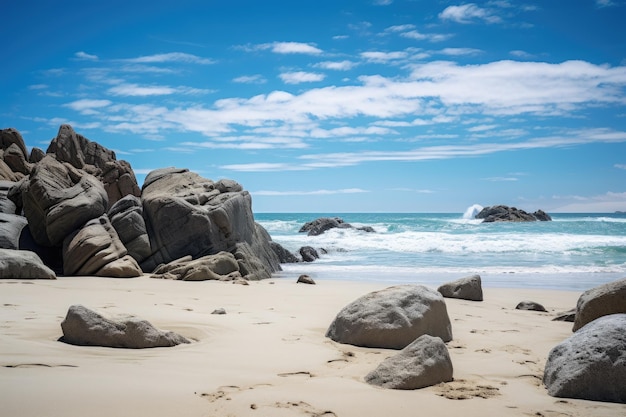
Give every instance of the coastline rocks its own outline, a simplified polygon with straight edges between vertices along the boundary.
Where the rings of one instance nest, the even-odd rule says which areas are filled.
[[[363,296],[346,306],[339,312],[327,331],[326,336],[337,342],[366,347],[401,349],[408,345],[420,336],[426,334],[439,337],[445,342],[452,340],[452,330],[444,299],[439,293],[420,285],[399,285],[370,293]]]
[[[485,207],[474,217],[477,219],[483,219],[483,223],[492,222],[515,222],[544,221],[552,221],[551,217],[543,211],[539,210],[532,214],[520,209],[503,205],[497,205],[495,206]]]
[[[619,280],[607,283],[593,288],[586,291],[579,297],[576,308],[576,314],[573,329],[574,332],[586,325],[588,323],[602,316],[619,313],[626,313],[626,277]]]
[[[64,238],[79,228],[89,220],[96,218],[105,213],[108,206],[108,198],[101,183],[94,177],[84,172],[62,163],[50,156],[46,156],[43,160],[34,167],[28,180],[23,183],[18,198],[21,199],[31,232],[36,242],[44,246],[58,246]]]
[[[228,252],[221,252],[214,255],[209,255],[193,260],[190,255],[164,265],[159,266],[152,274],[152,278],[161,278],[188,281],[201,281],[210,280],[231,281],[237,279],[241,279],[238,262],[233,254]]]
[[[103,185],[108,198],[111,204],[123,197],[130,194],[139,197],[140,191],[133,170],[127,161],[117,160],[114,152],[94,142],[75,132],[70,125],[65,124],[60,126],[57,136],[51,142],[47,150],[47,154],[53,154],[58,161],[70,163],[74,168],[83,170],[99,179]]]
[[[3,180],[0,180],[0,213],[15,214],[17,213],[17,209],[15,203],[8,197],[10,189],[17,183],[15,182]]]
[[[151,253],[150,243],[143,215],[143,207],[140,199],[132,195],[127,195],[119,200],[109,209],[108,214],[112,225],[117,232],[119,238],[126,248],[130,256],[140,263],[148,257]]]
[[[272,272],[280,270],[278,258],[271,247],[269,234],[261,226],[254,222],[251,206],[251,197],[237,182],[229,180],[211,181],[185,169],[167,168],[153,171],[147,175],[142,192],[142,199],[147,232],[150,237],[151,255],[141,263],[143,271],[152,271],[158,264],[166,264],[187,255],[196,258],[225,251],[235,254],[243,276],[252,279],[270,278]]]
[[[66,343],[81,346],[98,346],[118,348],[130,348],[135,349],[161,347],[170,347],[191,342],[177,333],[160,331],[153,326],[147,321],[133,318],[119,322],[112,321],[81,305],[73,305],[69,309],[65,318],[61,324],[63,336],[60,340]]]
[[[142,272],[135,260],[127,254],[127,250],[119,239],[117,233],[111,224],[107,216],[104,215],[98,218],[90,220],[79,230],[67,236],[63,245],[63,261],[64,275],[91,275],[121,278],[141,276]]]
[[[440,338],[427,335],[422,335],[395,355],[386,359],[373,371],[364,378],[370,384],[391,389],[414,390],[453,380],[453,366],[446,346]]]
[[[560,344],[553,348],[549,355],[546,363],[543,381],[551,396],[621,403],[626,403],[626,314],[615,314],[602,317],[590,322]]]
[[[343,219],[337,217],[333,218],[323,217],[325,218],[319,218],[310,222],[304,224],[299,231],[300,233],[307,232],[307,236],[317,236],[322,234],[328,230],[335,228],[350,229],[354,229],[363,231],[368,232],[374,232],[374,229],[368,226],[356,228],[349,223],[345,223]]]
[[[299,253],[301,255],[303,263],[304,262],[312,262],[319,258],[319,254],[316,249],[310,246],[305,246],[300,248]]]
[[[481,277],[477,275],[466,277],[458,280],[443,284],[436,290],[444,296],[442,297],[461,299],[473,301],[483,301],[483,295],[481,283]]]
[[[22,216],[0,212],[0,248],[17,250],[20,249],[20,238],[23,230],[27,225],[27,219]]]
[[[525,300],[520,302],[516,305],[515,309],[520,310],[534,311],[543,312],[547,312],[547,311],[544,306],[536,302],[532,301]]]
[[[42,262],[40,258],[34,252],[28,251],[5,249],[0,249],[0,278],[9,279],[56,279],[56,274]]]
[[[271,241],[270,245],[274,252],[277,256],[280,263],[297,263],[301,261],[292,253],[286,249],[281,245],[277,242]]]

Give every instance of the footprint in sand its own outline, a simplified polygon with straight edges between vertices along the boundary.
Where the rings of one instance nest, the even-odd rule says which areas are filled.
[[[290,402],[277,402],[272,405],[268,406],[257,405],[255,404],[251,405],[251,408],[256,409],[263,408],[274,408],[277,413],[280,410],[284,410],[295,411],[303,415],[315,417],[320,417],[324,416],[329,417],[338,417],[333,411],[317,409],[308,403],[301,401],[294,402],[288,401]]]
[[[458,400],[462,400],[476,398],[488,399],[500,395],[499,388],[479,383],[475,381],[461,380],[455,380],[448,383],[442,383],[436,386],[435,388],[437,395],[441,396],[448,399]]]

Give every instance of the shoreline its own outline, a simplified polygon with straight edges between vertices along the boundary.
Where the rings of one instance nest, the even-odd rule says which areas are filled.
[[[453,340],[447,344],[454,367],[454,382],[414,391],[398,391],[372,387],[363,381],[364,376],[395,351],[338,344],[325,337],[326,330],[339,310],[363,294],[390,286],[386,283],[320,279],[316,285],[296,284],[295,279],[277,278],[240,285],[217,281],[185,282],[152,279],[146,276],[124,279],[88,277],[61,277],[57,280],[1,280],[0,385],[3,406],[0,416],[103,416],[136,414],[158,416],[291,416],[320,415],[344,417],[370,415],[414,416],[417,409],[429,415],[499,416],[518,415],[623,416],[626,405],[549,397],[540,380],[549,350],[571,334],[571,323],[551,321],[556,314],[574,307],[581,292],[537,289],[484,288],[484,302],[445,299],[453,330]],[[82,304],[110,318],[133,314],[164,330],[173,330],[193,340],[191,344],[174,347],[136,350],[73,346],[57,341],[61,334],[60,324],[71,304]],[[516,304],[527,298],[545,305],[548,313],[514,310]],[[225,308],[227,315],[211,315],[216,308]],[[469,395],[465,400],[451,399]]]

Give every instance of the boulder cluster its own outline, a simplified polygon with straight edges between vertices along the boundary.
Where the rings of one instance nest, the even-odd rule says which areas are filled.
[[[550,221],[552,220],[550,216],[542,210],[538,210],[533,213],[529,213],[520,209],[503,205],[497,205],[495,206],[485,207],[474,217],[477,219],[483,219],[483,223],[494,222],[521,222],[544,221]]]
[[[154,272],[157,277],[192,280],[208,279],[249,280],[269,278],[272,272],[280,270],[280,264],[269,235],[253,218],[250,195],[235,181],[223,179],[215,182],[184,169],[166,168],[153,171],[148,174],[141,190],[129,162],[116,159],[115,153],[75,132],[70,125],[62,125],[46,151],[36,148],[28,153],[21,134],[15,129],[0,130],[0,247],[12,252],[0,252],[0,256],[13,259],[11,268],[0,268],[0,278],[30,278],[43,277],[33,271],[33,266],[48,268],[48,278],[54,278],[55,274],[118,277],[132,277]],[[31,251],[28,269],[20,267],[25,262],[21,251]]]

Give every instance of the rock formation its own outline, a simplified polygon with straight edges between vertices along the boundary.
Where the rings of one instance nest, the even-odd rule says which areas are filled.
[[[307,232],[309,236],[317,236],[333,228],[350,229],[354,229],[363,231],[368,232],[374,232],[374,229],[368,226],[360,227],[357,228],[348,223],[345,223],[343,219],[337,217],[331,218],[323,217],[325,218],[319,218],[303,225],[299,231],[300,233]]]
[[[272,272],[280,270],[278,258],[269,243],[271,239],[266,231],[254,220],[251,208],[251,197],[239,184],[231,180],[222,180],[215,182],[201,177],[185,169],[166,168],[151,172],[145,179],[142,196],[146,226],[150,240],[152,254],[140,264],[145,271],[150,271],[160,264],[165,264],[187,255],[196,258],[225,251],[233,253],[238,262],[241,275],[249,279],[258,279],[269,278]]]
[[[153,272],[152,277],[156,278],[171,279],[187,281],[200,281],[209,280],[232,281],[242,278],[237,260],[233,254],[228,252],[221,252],[214,255],[209,255],[193,260],[191,256],[186,256],[182,258],[160,266]]]
[[[157,329],[147,321],[133,318],[119,322],[109,320],[97,313],[81,305],[73,305],[69,309],[65,318],[61,324],[63,336],[60,340],[66,343],[82,346],[98,346],[118,348],[130,348],[135,349],[161,347],[170,347],[182,344],[190,343],[186,338],[173,332],[164,332]]]
[[[587,324],[567,339],[551,350],[546,363],[543,381],[547,388],[550,395],[557,397],[575,398],[588,400],[626,403],[626,314],[614,314],[601,317]]]
[[[490,222],[514,222],[543,221],[552,221],[551,217],[543,211],[539,210],[531,214],[523,210],[503,205],[498,205],[494,206],[486,207],[475,216],[476,219],[483,219],[483,223]]]
[[[349,304],[339,312],[327,331],[326,336],[337,342],[359,346],[398,349],[404,348],[420,336],[426,334],[439,337],[445,342],[452,340],[452,334],[451,325],[444,299],[439,293],[421,285],[400,285],[373,292],[362,297]]]
[[[455,281],[443,284],[436,290],[447,298],[452,298],[463,299],[473,301],[483,301],[483,295],[481,283],[481,277],[477,274],[472,276],[466,277]]]
[[[626,313],[626,278],[607,283],[585,291],[579,298],[577,304],[573,331],[576,331],[588,323],[602,316],[619,313]]]
[[[75,132],[70,125],[62,125],[45,153],[34,147],[29,158],[22,136],[14,129],[0,130],[0,247],[31,250],[37,253],[46,264],[57,271],[72,275],[95,275],[121,277],[134,277],[174,261],[170,269],[184,279],[198,279],[202,273],[180,273],[179,259],[187,257],[191,260],[227,252],[236,266],[235,274],[241,281],[267,278],[280,269],[280,264],[276,251],[280,251],[280,245],[272,243],[268,232],[253,220],[250,195],[237,182],[225,179],[215,182],[192,173],[185,169],[167,168],[154,171],[147,176],[143,190],[139,190],[133,171],[127,162],[116,160],[115,153]]]
[[[422,335],[395,355],[386,359],[373,371],[364,378],[368,383],[385,388],[409,390],[418,389],[453,380],[453,366],[446,346],[440,338],[427,335]]]

